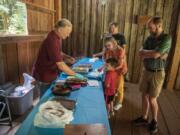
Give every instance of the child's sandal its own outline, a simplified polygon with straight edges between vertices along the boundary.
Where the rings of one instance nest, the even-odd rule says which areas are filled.
[[[111,111],[110,114],[112,116],[116,115],[115,114],[114,111]]]

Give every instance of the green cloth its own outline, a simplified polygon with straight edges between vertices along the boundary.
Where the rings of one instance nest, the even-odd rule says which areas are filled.
[[[171,37],[169,35],[162,33],[159,37],[155,38],[157,37],[150,36],[147,38],[143,46],[143,49],[148,50],[154,50],[158,52],[162,55],[166,53],[168,54],[170,50],[171,46]],[[144,65],[146,69],[157,70],[165,68],[166,64],[166,61],[159,58],[156,59],[152,58],[148,58],[143,60],[144,64]]]

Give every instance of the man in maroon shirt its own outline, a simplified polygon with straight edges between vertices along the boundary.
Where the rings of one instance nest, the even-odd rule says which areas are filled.
[[[62,43],[62,39],[66,39],[70,34],[72,30],[72,25],[70,21],[66,19],[62,19],[56,23],[53,31],[51,31],[43,42],[39,51],[39,53],[36,62],[34,66],[33,73],[34,78],[37,80],[37,84],[40,90],[40,95],[41,97],[50,85],[52,81],[54,81],[57,77],[59,73],[59,71],[62,71],[69,75],[74,76],[75,76],[78,78],[82,78],[84,77],[79,74],[77,74],[66,65],[63,60],[63,54],[61,48]]]

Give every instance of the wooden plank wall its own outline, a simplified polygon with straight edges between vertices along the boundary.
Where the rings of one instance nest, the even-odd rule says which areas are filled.
[[[180,90],[180,62],[179,65],[178,72],[176,78],[177,76],[175,84],[175,89]]]
[[[168,89],[172,89],[174,88],[178,90],[180,90],[180,5],[179,0],[175,0],[175,5],[173,9],[172,21],[171,22],[170,28],[170,32],[174,40],[172,42],[173,48],[171,49],[171,53],[169,59],[168,70],[166,82],[165,84],[166,84]],[[176,20],[178,21],[173,21]]]
[[[33,41],[29,40],[21,41],[5,44],[0,44],[0,64],[1,62],[0,69],[0,75],[2,79],[0,79],[1,84],[8,81],[18,82],[22,82],[22,73],[24,72],[31,73],[33,64],[37,56],[38,51],[40,46],[43,39],[42,39],[38,41]],[[28,17],[27,15],[28,23],[28,28],[29,34],[47,34],[47,32],[51,31],[53,27],[54,21],[54,12],[55,14],[54,7],[54,0],[23,0],[23,2],[27,3],[27,11]]]
[[[27,10],[28,18],[28,28],[29,34],[34,34],[45,33],[49,32],[50,29],[51,31],[53,24],[54,26],[54,12],[55,14],[54,7],[54,0],[45,0],[47,1],[41,0],[27,0],[25,1],[30,4],[28,4],[27,3],[28,12]],[[32,2],[32,6],[31,4]]]
[[[103,33],[108,32],[108,26],[110,22],[115,21],[120,22],[120,31],[125,35],[127,43],[127,53],[129,72],[129,76],[132,82],[138,82],[142,69],[142,64],[137,54],[139,49],[142,45],[145,39],[149,34],[145,26],[136,22],[137,16],[141,16],[145,15],[149,16],[153,16],[157,15],[162,17],[164,25],[164,31],[169,34],[172,27],[170,27],[171,22],[171,18],[174,14],[176,8],[180,1],[178,0],[86,0],[88,1],[80,0],[62,0],[62,17],[67,18],[72,21],[73,27],[73,31],[71,35],[68,40],[64,41],[63,49],[67,53],[74,56],[91,55],[98,52],[102,50],[102,42],[100,38]],[[103,1],[107,1],[105,5],[102,5]],[[176,19],[172,21],[178,21]]]
[[[179,13],[178,17],[179,15],[178,20],[179,20],[178,23],[176,30],[177,32],[175,33],[175,37],[177,37],[177,40],[175,41],[176,45],[174,50],[173,53],[175,56],[175,57],[172,62],[172,66],[173,65],[171,69],[172,72],[175,72],[173,73],[174,77],[172,78],[177,80],[175,82],[174,86],[175,84],[175,89],[180,90],[180,10],[179,8]],[[174,75],[175,73],[177,75]],[[168,81],[171,82],[171,80]],[[174,66],[175,65],[177,66]]]

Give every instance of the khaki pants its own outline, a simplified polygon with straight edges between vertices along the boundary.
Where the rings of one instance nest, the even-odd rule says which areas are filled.
[[[156,72],[152,72],[145,70],[144,69],[140,82],[140,91],[145,94],[147,94],[152,97],[158,97],[161,91],[165,77],[165,72],[164,70]]]

